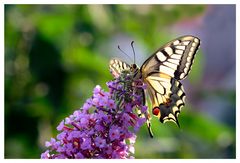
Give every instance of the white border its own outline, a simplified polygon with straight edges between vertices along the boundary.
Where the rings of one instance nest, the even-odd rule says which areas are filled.
[[[97,0],[86,0],[82,1],[78,0],[57,0],[59,1],[43,0],[1,0],[0,13],[0,19],[1,25],[0,36],[2,36],[0,40],[0,49],[2,53],[2,57],[0,61],[0,71],[2,75],[2,80],[0,80],[0,95],[2,107],[1,111],[0,128],[1,128],[0,141],[1,144],[0,151],[1,154],[0,159],[4,159],[4,101],[4,5],[7,4],[93,4],[149,4],[236,4],[236,24],[237,22],[236,29],[236,85],[236,133],[237,131],[236,138],[236,158],[239,159],[240,155],[238,148],[240,148],[238,139],[240,135],[239,136],[239,131],[238,126],[240,125],[238,116],[240,115],[239,107],[240,97],[238,94],[240,86],[237,84],[240,84],[239,79],[239,72],[240,68],[239,63],[240,56],[239,42],[240,44],[239,37],[239,31],[238,33],[239,27],[239,1],[235,0],[230,0],[226,1],[222,0],[218,1],[214,0],[207,0],[195,1],[183,0],[179,3],[181,1],[171,0],[153,0],[149,1],[143,0],[134,1],[130,2],[129,0],[118,0],[114,1],[104,0],[99,1]],[[141,160],[129,160],[127,161],[152,162],[160,161],[158,160],[149,160],[143,159]],[[190,161],[190,162],[194,161],[198,162],[198,161],[202,162],[203,160],[196,160],[188,159],[186,160],[177,160],[181,162]],[[222,160],[204,159],[204,161],[208,161],[225,162],[225,159]],[[234,159],[226,159],[226,161],[237,161]],[[168,162],[173,160],[167,160],[165,159],[161,161]],[[22,160],[25,162],[29,160],[32,162],[32,158],[27,160]],[[97,160],[100,161],[113,161],[111,160]],[[79,161],[91,161],[89,160],[76,160]],[[62,161],[60,160],[50,160],[53,161]],[[113,160],[116,161],[124,161],[122,160]],[[14,159],[14,162],[19,160]],[[33,160],[36,161],[43,161],[41,160]],[[67,160],[70,161],[77,161],[75,160]],[[10,160],[3,160],[6,161],[12,161]]]
[[[239,45],[240,41],[239,32],[240,25],[239,24],[239,17],[238,17],[240,13],[239,11],[240,9],[240,4],[237,4],[236,7],[236,158],[238,159],[240,158],[239,145],[239,128],[238,128],[240,124],[240,119],[238,118],[240,114],[239,107],[240,97],[238,93],[239,93],[240,85],[239,87],[240,82],[239,78],[240,76],[239,72],[240,68],[239,62],[240,56],[239,57],[240,52]]]

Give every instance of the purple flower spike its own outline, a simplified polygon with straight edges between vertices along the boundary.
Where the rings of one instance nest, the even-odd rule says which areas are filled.
[[[45,145],[48,149],[40,155],[42,159],[54,159],[73,158],[77,159],[88,158],[103,158],[107,159],[114,158],[134,158],[134,144],[137,138],[136,133],[139,129],[147,120],[138,116],[137,110],[144,114],[147,112],[147,107],[142,105],[143,98],[139,90],[145,88],[145,85],[140,80],[134,81],[132,77],[127,74],[123,74],[119,78],[107,83],[110,92],[106,92],[98,85],[94,88],[92,97],[86,101],[80,109],[73,112],[73,114],[61,121],[57,128],[60,133],[56,136],[56,139],[52,137],[50,141],[46,141]],[[131,83],[136,82],[135,85]]]

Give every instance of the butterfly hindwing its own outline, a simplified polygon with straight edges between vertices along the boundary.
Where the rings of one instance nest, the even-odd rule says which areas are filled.
[[[160,113],[161,114],[159,120],[163,123],[165,123],[167,121],[172,121],[176,123],[179,127],[178,117],[179,113],[180,113],[181,109],[185,104],[185,95],[182,84],[178,81],[173,78],[172,78],[171,82],[172,84],[170,97],[167,103],[159,105]]]
[[[184,106],[185,101],[185,95],[182,84],[178,81],[175,79],[168,76],[161,75],[161,73],[155,73],[145,79],[145,83],[148,85],[147,90],[148,94],[150,97],[152,105],[152,113],[159,118],[160,122],[165,123],[163,122],[169,121],[169,120],[174,122],[179,126],[178,120],[177,118],[181,108]]]
[[[147,92],[148,92],[152,102],[152,106],[159,106],[159,104],[164,103],[166,103],[168,98],[169,98],[169,94],[172,92],[170,91],[171,85],[171,77],[161,73],[154,73],[149,76],[145,78],[144,79],[144,83],[148,84],[147,85]]]

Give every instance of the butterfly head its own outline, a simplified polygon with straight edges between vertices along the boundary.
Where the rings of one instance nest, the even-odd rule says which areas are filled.
[[[131,64],[130,69],[132,71],[136,70],[137,68],[138,70],[138,66],[135,64]]]
[[[135,64],[131,64],[130,67],[130,72],[134,74],[138,74],[139,70],[139,67]]]

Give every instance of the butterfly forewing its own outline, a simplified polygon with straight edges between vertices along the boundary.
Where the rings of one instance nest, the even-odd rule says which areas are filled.
[[[194,58],[195,55],[200,45],[200,41],[198,38],[190,36],[186,37],[185,37],[181,39],[180,38],[179,44],[175,46],[174,44],[172,47],[177,55],[182,55],[180,62],[177,68],[177,71],[175,71],[174,78],[180,80],[185,78],[188,74],[191,68]],[[184,50],[180,50],[179,47],[184,47]],[[170,62],[169,59],[168,62]]]
[[[109,65],[110,71],[114,78],[118,78],[122,72],[122,71],[127,70],[131,69],[130,68],[130,66],[128,64],[117,59],[111,59]]]
[[[196,51],[197,51],[200,44],[200,40],[196,37],[192,36],[184,36],[176,39],[170,42],[163,46],[154,53],[150,58],[145,61],[141,68],[142,73],[145,77],[155,72],[160,72],[170,76],[176,79],[180,80],[186,77],[190,70]]]

